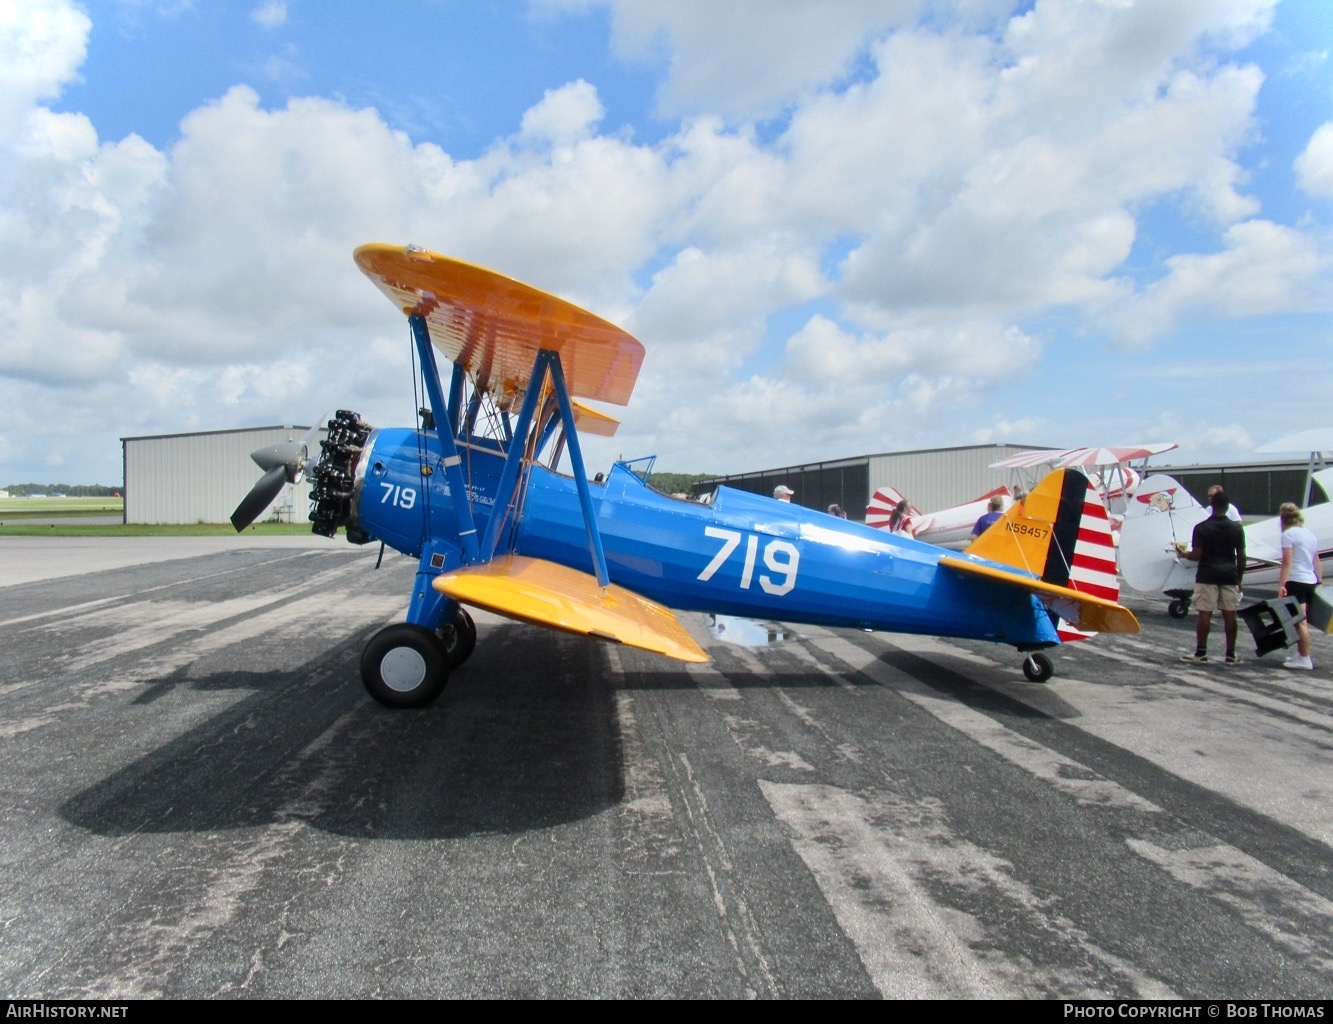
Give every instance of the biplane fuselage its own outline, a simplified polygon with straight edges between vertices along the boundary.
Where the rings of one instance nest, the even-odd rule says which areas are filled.
[[[1114,560],[1104,505],[1081,474],[1053,473],[961,554],[762,496],[722,487],[708,504],[674,499],[655,491],[623,462],[592,482],[583,464],[578,432],[613,434],[616,420],[575,400],[627,403],[643,358],[643,346],[626,332],[577,306],[492,271],[413,247],[370,244],[355,251],[356,263],[408,319],[414,357],[429,404],[418,428],[373,428],[350,411],[334,416],[316,461],[304,443],[272,446],[251,456],[266,472],[231,517],[244,530],[282,488],[312,466],[312,530],[332,537],[342,527],[353,542],[380,541],[420,561],[405,621],[384,627],[370,639],[362,656],[362,678],[373,697],[393,707],[429,704],[471,652],[478,635],[467,606],[696,663],[708,657],[672,608],[799,623],[999,641],[1029,652],[1023,669],[1034,681],[1049,678],[1052,665],[1038,650],[1060,643],[1057,615],[1086,631],[1137,631],[1137,622],[1117,601]],[[567,451],[572,475],[555,472]],[[451,366],[447,383],[436,353]]]
[[[624,464],[616,464],[604,482],[590,487],[610,581],[671,608],[791,622],[1002,641],[1022,647],[1059,643],[1048,612],[1034,596],[1016,602],[1012,588],[998,581],[957,575],[939,566],[944,550],[795,505],[725,487],[708,504],[672,498],[650,488]],[[370,536],[414,557],[459,531],[445,473],[421,474],[423,455],[434,447],[410,429],[381,429],[371,433],[360,466],[353,524]],[[590,574],[595,570],[574,480],[535,465],[527,482],[522,516],[505,538],[515,554],[548,560]],[[481,443],[462,446],[477,529],[488,527],[492,509],[486,497],[494,493],[505,461],[501,452]],[[446,572],[460,565],[454,552],[438,568]]]

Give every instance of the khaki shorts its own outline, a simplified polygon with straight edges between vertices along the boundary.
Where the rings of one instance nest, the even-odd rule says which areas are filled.
[[[1196,584],[1192,601],[1196,610],[1201,612],[1234,611],[1238,610],[1240,602],[1240,588],[1236,585]]]

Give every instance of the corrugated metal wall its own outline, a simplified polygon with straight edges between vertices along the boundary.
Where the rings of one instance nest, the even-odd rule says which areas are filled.
[[[851,519],[863,519],[868,496],[866,459],[862,457],[733,475],[699,483],[692,488],[695,495],[711,492],[720,484],[753,493],[771,496],[775,487],[782,483],[796,491],[793,503],[825,511],[829,505],[836,504],[843,508]]]
[[[1012,484],[1009,471],[989,468],[991,464],[1007,456],[1034,449],[1033,445],[981,445],[875,455],[869,457],[869,483],[871,492],[886,485],[892,485],[923,513],[935,512],[969,502],[998,487]]]
[[[1008,455],[1030,449],[1034,446],[988,445],[892,453],[785,467],[720,477],[695,485],[694,493],[707,493],[720,484],[769,496],[779,483],[795,489],[794,503],[822,510],[835,503],[841,506],[851,519],[864,520],[866,507],[874,490],[891,483],[924,512],[933,512],[972,500],[982,494],[1010,481],[1007,472],[989,469],[990,464]]]
[[[146,437],[122,438],[125,478],[125,519],[126,523],[159,524],[226,523],[237,505],[263,474],[249,456],[252,451],[274,443],[302,440],[310,428],[299,426],[275,426],[242,430]],[[275,508],[298,523],[308,516],[309,478],[285,488],[262,519],[270,519]]]
[[[1208,466],[1161,467],[1158,471],[1174,477],[1202,504],[1207,504],[1207,490],[1214,483],[1220,484],[1245,518],[1276,515],[1281,504],[1288,501],[1304,506],[1303,494],[1307,477],[1307,462],[1256,463]],[[1317,504],[1330,499],[1315,481],[1309,504]]]

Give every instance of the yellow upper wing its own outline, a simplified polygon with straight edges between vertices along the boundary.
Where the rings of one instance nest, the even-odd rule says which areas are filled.
[[[570,396],[627,405],[642,362],[644,347],[625,331],[571,303],[496,272],[421,249],[373,243],[358,247],[353,255],[359,267],[404,313],[424,315],[432,341],[453,362],[464,365],[479,386],[503,405],[525,392],[538,350],[558,350]]]

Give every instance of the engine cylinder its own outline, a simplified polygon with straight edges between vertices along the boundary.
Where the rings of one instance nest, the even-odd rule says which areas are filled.
[[[340,526],[347,526],[348,540],[354,543],[365,543],[369,538],[351,523],[356,467],[372,427],[355,412],[338,410],[333,419],[329,420],[327,438],[321,442],[322,455],[311,473],[312,481],[310,519],[313,533],[333,537]]]

